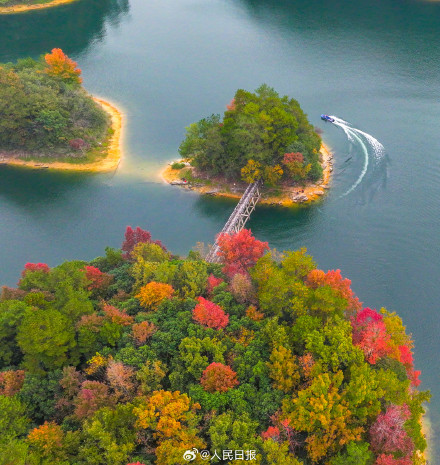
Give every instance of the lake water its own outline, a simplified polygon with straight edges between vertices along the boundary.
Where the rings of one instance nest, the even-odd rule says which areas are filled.
[[[116,174],[96,175],[65,174],[0,167],[0,283],[14,285],[25,262],[46,262],[51,265],[73,258],[90,259],[102,253],[106,245],[120,246],[126,225],[146,227],[174,252],[184,254],[199,241],[212,242],[233,208],[235,202],[210,199],[163,184],[157,174],[165,162],[175,159],[185,126],[211,113],[222,113],[237,88],[254,89],[264,82],[299,100],[314,125],[323,129],[323,137],[336,154],[332,190],[323,203],[306,209],[292,210],[259,207],[248,224],[256,236],[280,250],[305,246],[324,270],[340,268],[366,306],[398,311],[416,341],[416,366],[423,370],[421,387],[433,391],[429,414],[435,432],[440,430],[440,326],[439,311],[440,293],[439,214],[440,192],[440,49],[437,42],[440,29],[440,3],[403,0],[330,1],[314,0],[290,2],[286,0],[83,0],[65,7],[22,15],[0,17],[0,63],[31,55],[35,57],[59,46],[80,64],[87,90],[117,104],[125,113],[124,160]],[[337,115],[380,140],[386,151],[376,158],[367,142],[368,160],[359,141],[349,142],[342,129],[319,120],[320,113]],[[363,180],[346,196],[363,171],[369,161]],[[434,450],[431,464],[440,462]]]

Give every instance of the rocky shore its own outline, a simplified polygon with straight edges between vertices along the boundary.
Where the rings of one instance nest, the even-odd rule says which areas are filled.
[[[283,186],[277,189],[273,188],[264,189],[260,202],[263,204],[285,206],[293,206],[303,204],[309,204],[317,201],[324,196],[329,188],[331,177],[333,170],[333,155],[327,145],[322,144],[320,151],[322,168],[323,168],[323,178],[317,183],[313,183],[302,186]],[[239,199],[245,190],[247,186],[244,182],[228,183],[223,179],[217,178],[215,179],[204,177],[197,172],[188,162],[182,162],[185,167],[178,169],[172,169],[172,162],[162,171],[161,176],[164,181],[168,184],[199,192],[200,194],[221,197],[235,198]]]

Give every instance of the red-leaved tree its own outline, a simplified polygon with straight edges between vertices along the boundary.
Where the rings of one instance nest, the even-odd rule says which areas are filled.
[[[410,418],[411,414],[407,404],[401,405],[390,405],[384,413],[379,414],[376,420],[370,428],[370,442],[372,450],[377,453],[398,453],[404,455],[409,454],[413,451],[414,445],[412,440],[404,428],[405,422]]]
[[[108,274],[103,272],[97,268],[92,266],[86,266],[83,270],[86,274],[86,278],[90,283],[88,287],[89,290],[99,290],[107,287],[110,283],[112,279],[112,276]]]
[[[221,233],[218,237],[218,244],[220,248],[218,254],[224,264],[223,272],[231,277],[237,273],[247,274],[249,269],[256,264],[257,260],[262,257],[266,250],[268,250],[268,243],[260,241],[253,237],[251,231],[246,229],[243,229],[237,233]]]
[[[122,245],[123,256],[125,259],[129,259],[130,255],[134,248],[138,243],[153,243],[160,246],[163,250],[167,250],[159,240],[155,241],[152,240],[151,232],[141,229],[138,225],[134,231],[131,226],[127,226],[125,233],[125,239]]]
[[[383,321],[383,316],[370,308],[365,308],[354,317],[351,322],[353,330],[352,336],[354,344],[362,349],[365,355],[366,360],[371,364],[375,364],[379,358],[386,356],[392,353],[393,349],[391,343],[391,337],[387,332],[385,324]]]
[[[217,329],[221,329],[226,327],[229,321],[229,317],[220,306],[202,297],[198,297],[198,302],[199,302],[193,310],[193,319],[202,325],[212,328]]]
[[[285,153],[283,159],[283,164],[288,165],[292,163],[301,163],[301,165],[304,161],[304,157],[302,153],[298,152],[294,152],[290,153]]]
[[[208,276],[207,283],[207,292],[209,296],[212,296],[214,288],[216,287],[224,281],[222,280],[224,279],[215,277],[212,273]]]
[[[280,431],[278,427],[274,426],[269,426],[267,430],[261,433],[261,437],[265,440],[271,439],[277,442],[280,438]]]
[[[50,269],[48,265],[44,263],[26,263],[24,269],[21,274],[23,278],[27,272],[31,272],[40,271],[45,273],[49,273]]]
[[[213,362],[204,370],[202,376],[201,380],[201,384],[205,391],[210,392],[225,392],[239,384],[237,378],[237,374],[228,366],[217,362]]]

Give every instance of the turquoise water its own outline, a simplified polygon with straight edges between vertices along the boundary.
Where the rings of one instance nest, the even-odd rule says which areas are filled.
[[[30,55],[36,57],[55,47],[62,47],[82,67],[85,86],[91,92],[116,103],[125,111],[127,125],[124,136],[125,158],[116,174],[104,175],[65,174],[0,167],[0,282],[14,285],[25,262],[43,261],[54,265],[65,259],[91,258],[102,253],[105,245],[120,246],[126,224],[145,227],[175,252],[184,254],[199,241],[212,242],[234,206],[234,202],[205,198],[163,184],[156,173],[164,163],[177,157],[177,148],[184,135],[184,127],[208,114],[222,112],[237,88],[254,89],[264,82],[298,99],[313,123],[323,130],[323,137],[336,154],[332,191],[320,205],[294,211],[264,207],[258,208],[249,224],[254,234],[278,249],[307,247],[323,270],[340,268],[365,305],[399,311],[416,342],[416,365],[423,370],[422,388],[431,389],[434,395],[429,416],[436,430],[440,427],[439,342],[440,263],[438,257],[440,185],[440,141],[438,135],[440,119],[440,49],[437,44],[440,27],[440,3],[403,0],[332,1],[194,0],[107,0],[81,1],[64,7],[23,15],[0,17],[0,62]],[[360,143],[350,143],[341,129],[320,121],[319,116],[323,112],[339,116],[378,139],[385,146],[385,154],[377,160],[368,144],[369,165],[363,181],[348,195],[341,197],[357,181],[366,161]]]

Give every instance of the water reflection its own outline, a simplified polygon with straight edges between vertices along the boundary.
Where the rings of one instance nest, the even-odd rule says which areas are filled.
[[[94,181],[95,175],[80,173],[65,173],[16,167],[0,166],[0,201],[13,204],[34,214],[40,210],[54,207],[67,201],[71,196],[72,192],[84,189],[90,186]]]
[[[0,57],[2,62],[13,61],[21,57],[31,56],[35,58],[55,47],[62,48],[67,54],[76,55],[95,43],[102,41],[105,36],[107,23],[117,26],[129,10],[129,0],[80,0],[70,4],[24,14],[0,16]]]

